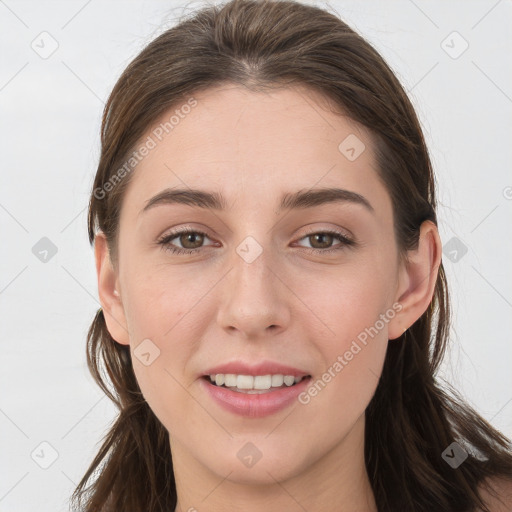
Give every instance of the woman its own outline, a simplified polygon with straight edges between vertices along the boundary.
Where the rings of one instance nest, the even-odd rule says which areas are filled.
[[[90,241],[94,243],[101,305],[88,335],[88,363],[94,378],[119,408],[119,416],[73,496],[79,509],[89,511],[369,511],[502,511],[511,509],[512,454],[510,442],[451,391],[439,386],[435,376],[446,347],[449,329],[449,303],[437,224],[434,176],[419,121],[401,85],[377,52],[337,17],[318,8],[288,1],[234,0],[222,6],[206,8],[155,39],[126,69],[112,91],[103,116],[101,156],[91,197],[88,222]]]

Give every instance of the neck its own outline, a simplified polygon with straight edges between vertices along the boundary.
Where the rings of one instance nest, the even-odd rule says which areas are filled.
[[[345,512],[378,512],[364,462],[364,413],[346,437],[303,471],[279,482],[273,477],[270,483],[252,485],[233,481],[227,476],[216,475],[189,454],[185,446],[171,439],[171,446],[178,499],[175,512],[204,512],[208,511],[225,512],[236,510],[247,512],[282,512],[282,510],[302,512],[324,512],[328,511]],[[271,475],[272,469],[267,472]]]

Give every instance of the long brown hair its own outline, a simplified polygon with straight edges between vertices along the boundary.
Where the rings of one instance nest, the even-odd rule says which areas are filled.
[[[402,255],[417,245],[420,223],[428,219],[437,224],[434,176],[422,130],[409,99],[392,71],[373,47],[335,15],[317,7],[286,0],[234,0],[224,5],[204,7],[152,41],[129,65],[116,84],[105,107],[101,131],[101,154],[90,200],[88,220],[89,239],[92,245],[97,228],[104,232],[115,264],[120,205],[133,172],[120,172],[134,148],[156,120],[171,107],[185,103],[197,91],[222,84],[239,84],[253,91],[304,84],[321,93],[352,118],[369,129],[375,145],[379,175],[391,195],[397,244]],[[400,338],[389,344],[382,375],[375,393],[366,411],[365,462],[379,512],[474,511],[479,507],[488,510],[476,490],[492,477],[512,477],[512,451],[510,441],[480,416],[447,384],[440,385],[436,374],[445,351],[450,327],[450,307],[444,268],[441,263],[432,302],[426,312]],[[144,512],[173,511],[177,501],[168,433],[144,400],[132,368],[129,348],[113,341],[100,308],[93,321],[87,338],[87,362],[94,379],[120,410],[98,453],[71,497],[80,511]],[[441,455],[454,441],[470,455],[458,468],[451,467]]]

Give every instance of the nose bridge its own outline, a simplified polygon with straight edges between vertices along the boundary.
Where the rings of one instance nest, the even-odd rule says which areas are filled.
[[[225,283],[226,291],[219,310],[219,322],[223,328],[236,329],[244,332],[248,336],[257,336],[264,333],[268,326],[282,327],[287,323],[289,316],[279,280],[276,276],[277,269],[273,269],[275,262],[270,247],[271,243],[268,237],[261,243],[253,236],[247,236],[236,247],[231,263],[232,270],[228,275]]]
[[[272,295],[273,282],[273,275],[269,268],[272,264],[270,244],[270,240],[259,242],[254,236],[250,235],[245,237],[235,249],[235,254],[233,257],[233,265],[234,267],[231,278],[231,296],[240,298],[249,299],[249,302],[255,302],[261,299],[269,300],[268,294]],[[246,307],[250,304],[243,304]],[[264,293],[265,297],[260,296]],[[261,240],[261,236],[257,237]]]

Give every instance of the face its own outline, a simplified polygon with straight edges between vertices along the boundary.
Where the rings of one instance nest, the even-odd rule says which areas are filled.
[[[336,453],[347,453],[347,440],[363,439],[364,412],[376,388],[389,339],[398,337],[409,324],[397,300],[409,284],[402,280],[390,196],[378,176],[370,135],[347,117],[329,111],[321,97],[305,89],[282,89],[266,94],[249,92],[236,86],[224,86],[195,94],[191,108],[173,107],[140,140],[153,146],[136,168],[123,200],[118,239],[119,259],[114,278],[121,302],[116,317],[127,328],[112,336],[131,347],[134,371],[148,404],[169,432],[173,456],[188,458],[214,474],[240,482],[268,482],[298,475]],[[193,204],[192,189],[222,197],[221,209]],[[311,196],[309,202],[294,201],[303,192],[316,193],[324,189],[338,189],[337,193]],[[172,130],[161,127],[178,110]],[[213,385],[210,375],[216,376],[222,386]],[[270,387],[253,393],[244,388]],[[189,196],[171,194],[183,188]]]

